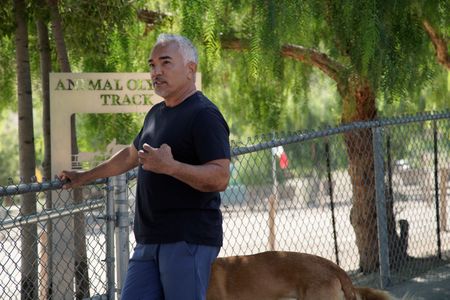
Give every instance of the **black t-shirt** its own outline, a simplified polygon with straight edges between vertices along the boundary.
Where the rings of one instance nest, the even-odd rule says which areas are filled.
[[[181,241],[214,246],[221,246],[223,237],[222,228],[222,216],[219,208],[221,200],[219,192],[201,192],[170,176],[143,170],[140,165],[138,173],[134,230],[136,241],[141,244],[162,243],[169,243]],[[229,129],[227,124],[217,107],[200,92],[197,92],[175,107],[168,107],[162,102],[153,106],[146,116],[142,129],[135,139],[134,145],[138,151],[142,149],[145,142],[153,147],[158,148],[165,143],[170,146],[175,160],[192,165],[200,165],[216,159],[230,158]]]

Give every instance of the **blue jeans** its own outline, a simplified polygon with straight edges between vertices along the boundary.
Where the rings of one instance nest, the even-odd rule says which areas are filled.
[[[212,264],[219,253],[220,247],[216,247],[201,245],[191,244],[184,242],[180,242],[167,244],[138,244],[130,260],[124,286],[122,290],[121,300],[205,300],[208,283]]]

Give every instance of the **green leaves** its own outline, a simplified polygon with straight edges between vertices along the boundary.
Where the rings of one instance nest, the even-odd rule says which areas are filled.
[[[0,37],[7,36],[11,36],[14,32],[15,27],[13,22],[14,18],[11,4],[8,4],[4,5],[0,5]]]
[[[274,130],[322,126],[336,124],[342,111],[342,103],[333,80],[325,78],[317,66],[281,56],[280,49],[284,44],[293,44],[321,52],[353,74],[363,77],[376,92],[378,109],[383,110],[382,114],[393,113],[406,109],[410,112],[430,108],[437,110],[447,108],[449,94],[446,71],[437,63],[435,50],[422,25],[425,18],[444,36],[450,36],[449,18],[450,2],[446,0],[366,0],[356,1],[334,0],[315,1],[281,0],[215,0],[130,1],[116,0],[99,2],[86,0],[60,0],[59,4],[71,64],[76,72],[100,72],[113,71],[134,72],[147,71],[147,57],[158,34],[162,32],[180,33],[191,38],[199,49],[203,91],[223,109],[234,133],[250,135]],[[14,108],[16,101],[14,46],[10,36],[14,30],[11,4],[0,7],[0,111],[5,108]],[[92,130],[104,122],[110,128],[123,126],[123,122],[111,116],[83,116],[82,143],[86,148],[105,145],[115,133],[110,129],[92,139]],[[31,57],[34,87],[39,87],[38,64],[34,20],[29,23]],[[138,19],[137,13],[142,8],[170,16],[150,27]],[[34,0],[28,6],[30,16],[46,15],[46,11]],[[233,50],[223,50],[224,40],[242,43]],[[140,121],[119,117],[132,124],[126,134],[132,135]],[[345,79],[349,74],[340,74]],[[54,51],[52,59],[56,61]]]
[[[379,107],[408,98],[417,99],[421,90],[436,80],[436,72],[439,68],[431,42],[425,33],[422,24],[425,18],[429,19],[446,35],[450,30],[448,14],[450,7],[449,1],[440,0],[420,1],[400,0],[396,1],[376,0],[347,1],[343,0],[323,1],[305,1],[285,0],[279,1],[255,0],[228,2],[222,11],[216,11],[213,1],[198,1],[178,0],[186,7],[192,8],[183,10],[182,28],[189,31],[192,36],[203,36],[208,61],[215,53],[217,32],[223,31],[237,39],[244,40],[248,46],[231,62],[234,66],[233,70],[240,79],[228,86],[240,92],[238,101],[247,103],[253,112],[245,114],[258,118],[258,127],[264,122],[276,127],[281,125],[273,122],[272,116],[280,117],[277,106],[284,107],[286,102],[283,97],[293,94],[298,98],[305,95],[310,86],[309,78],[317,72],[318,62],[311,68],[299,62],[299,68],[293,68],[280,54],[280,46],[288,43],[318,50],[324,53],[348,70],[348,74],[339,74],[344,82],[350,73],[367,83],[378,97]],[[208,87],[215,83],[213,77],[208,74]],[[216,72],[217,69],[206,68],[206,72]],[[273,102],[274,98],[276,105],[258,102]],[[201,11],[193,8],[202,5]],[[212,22],[212,17],[222,22]]]
[[[203,25],[204,20],[203,18],[206,10],[211,10],[211,8],[207,6],[209,1],[197,0],[192,1],[180,1],[181,5],[180,6],[182,19],[181,20],[181,33],[194,41],[202,41],[203,35]]]
[[[0,165],[0,185],[4,185],[8,184],[9,178],[17,179],[19,175],[18,150],[18,138],[17,140],[18,130],[16,125],[17,119],[17,114],[11,112],[5,111],[0,111],[0,128],[3,128],[0,132],[0,139],[3,141],[0,144],[0,159],[2,162]]]
[[[107,58],[111,56],[112,52],[111,44],[114,44],[120,34],[124,32],[125,24],[132,24],[136,17],[135,12],[129,3],[120,0],[104,1],[102,2],[66,0],[67,1],[60,1],[60,12],[64,27],[65,38],[69,52],[69,57],[75,62],[80,59],[84,62],[85,67],[90,70],[112,71],[116,68],[107,62]],[[120,59],[126,59],[124,56]]]
[[[77,116],[77,128],[80,152],[94,152],[105,149],[107,145],[115,139],[117,144],[127,145],[131,144],[134,138],[139,131],[143,121],[143,114],[83,114]]]
[[[16,68],[14,58],[15,55],[13,42],[12,37],[6,36],[0,36],[0,45],[1,43],[0,52],[0,114],[5,108],[15,109],[17,103],[16,98],[16,85],[15,78],[16,80],[15,70]]]
[[[260,37],[256,35],[255,35],[251,37],[250,44],[249,64],[250,74],[253,79],[257,79],[259,74],[260,74],[260,68],[262,59],[261,58],[262,54],[262,49],[260,45],[261,44]]]
[[[211,6],[213,6],[212,9],[206,11],[204,18],[203,29],[203,39],[202,37],[204,52],[205,56],[203,58],[209,70],[215,69],[220,58],[220,33],[217,27],[217,13],[220,9],[221,3],[217,2],[218,3],[210,3]]]

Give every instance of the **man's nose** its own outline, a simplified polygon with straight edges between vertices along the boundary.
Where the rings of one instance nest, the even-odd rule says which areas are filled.
[[[158,66],[153,66],[151,70],[151,76],[157,76],[162,74],[162,69]]]

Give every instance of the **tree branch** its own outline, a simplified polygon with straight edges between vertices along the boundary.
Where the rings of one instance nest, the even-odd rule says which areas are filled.
[[[237,51],[244,51],[249,49],[250,47],[248,41],[233,37],[229,37],[225,38],[222,38],[221,41],[221,45],[222,49],[232,50]]]
[[[423,20],[423,25],[433,44],[436,51],[437,61],[441,64],[449,70],[450,70],[450,58],[447,47],[447,42],[445,38],[437,33],[436,31],[427,20]]]
[[[290,58],[318,68],[339,84],[345,81],[343,79],[346,69],[344,66],[335,61],[325,54],[316,50],[297,45],[286,44],[281,47],[280,52],[281,56]],[[226,38],[221,40],[222,48],[237,51],[244,51],[249,49],[249,45],[247,41],[235,38]]]
[[[169,14],[166,14],[161,12],[153,11],[145,9],[140,9],[138,10],[137,11],[137,16],[138,20],[142,21],[146,26],[145,31],[145,35],[150,31],[156,26],[162,24],[166,19],[170,19],[173,17]]]
[[[342,78],[346,70],[345,67],[325,54],[316,50],[297,45],[286,44],[281,47],[281,52],[282,56],[291,58],[316,67],[318,68],[327,75],[334,80],[339,84],[342,82]]]
[[[171,15],[160,12],[148,10],[146,9],[140,9],[138,10],[137,11],[137,16],[139,20],[149,25],[156,25],[162,22],[167,18],[171,18]]]

